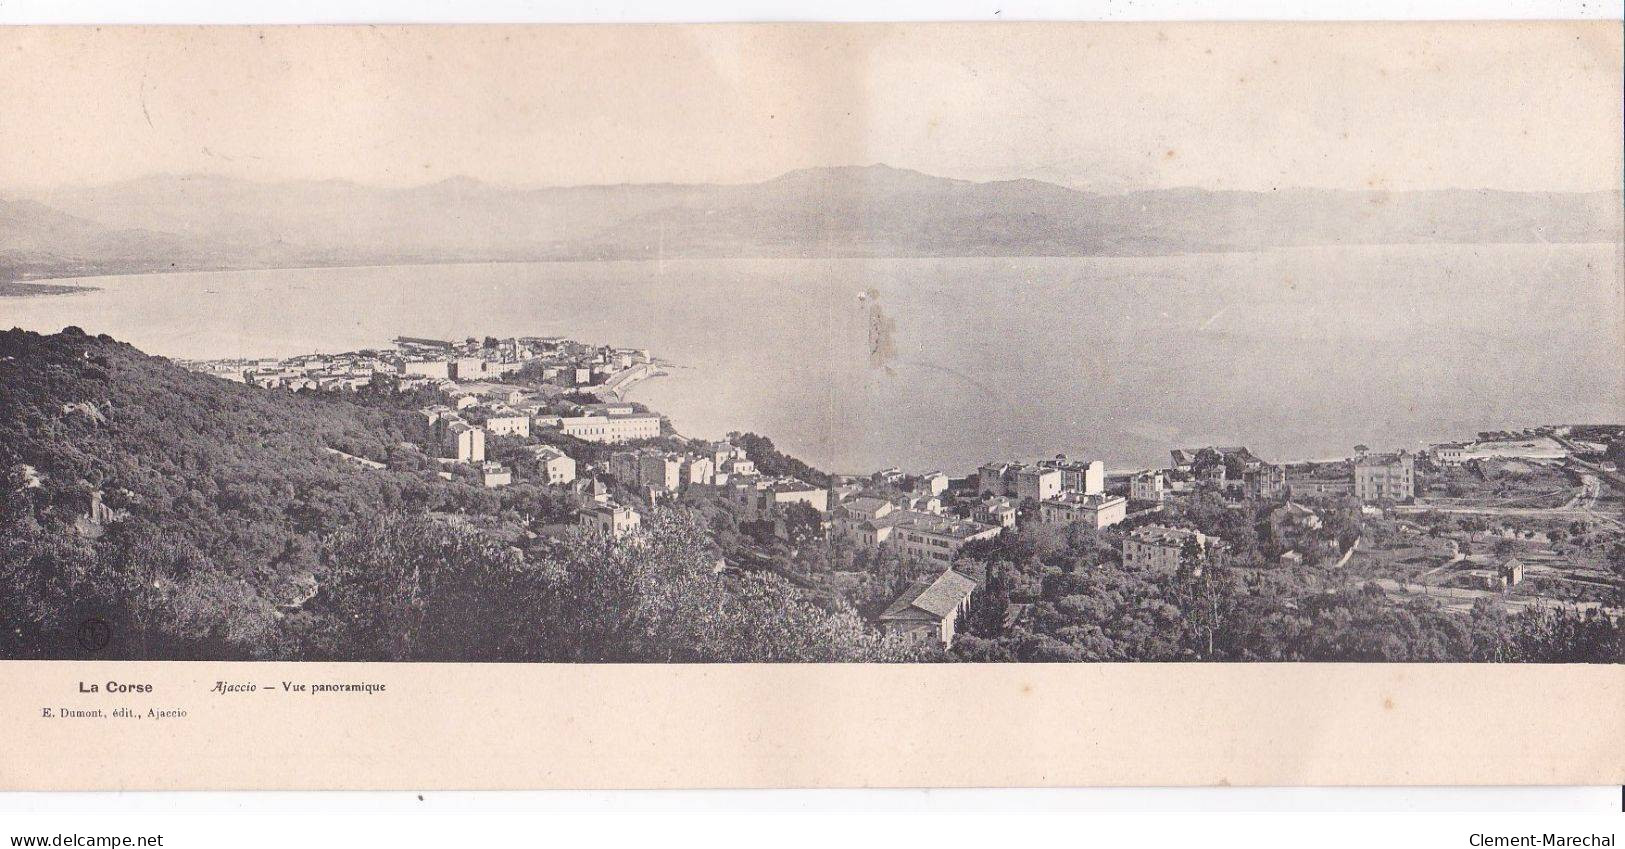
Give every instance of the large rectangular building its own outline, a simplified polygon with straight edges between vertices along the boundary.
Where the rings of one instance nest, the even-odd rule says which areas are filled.
[[[521,413],[510,411],[498,411],[487,417],[485,424],[486,429],[492,434],[513,436],[528,438],[531,432],[531,421],[529,416]]]
[[[906,559],[925,560],[945,565],[951,563],[960,550],[971,541],[995,537],[1002,531],[1001,527],[986,525],[975,522],[910,511],[899,511],[885,518],[898,517],[890,526],[890,531],[884,542]]]
[[[988,463],[978,469],[978,491],[980,495],[1012,496],[1023,500],[1039,502],[1055,497],[1062,489],[1063,474],[1060,469],[1024,464]]]
[[[805,504],[823,515],[828,509],[828,490],[793,478],[780,478],[750,481],[739,489],[755,499],[751,507],[758,513],[767,513],[775,508],[796,504]]]
[[[1040,465],[1061,471],[1061,489],[1088,495],[1104,494],[1105,488],[1105,472],[1103,460],[1075,460],[1061,456],[1051,460],[1042,461]]]
[[[1187,546],[1193,544],[1198,561],[1195,570],[1199,574],[1203,563],[1222,565],[1226,549],[1223,542],[1192,529],[1147,524],[1124,537],[1122,557],[1125,566],[1154,571],[1176,572],[1182,564]]]
[[[1380,501],[1402,502],[1414,499],[1415,485],[1415,470],[1414,457],[1403,450],[1394,454],[1369,454],[1358,457],[1354,464],[1354,495],[1363,502],[1370,503]]]
[[[659,437],[661,432],[661,419],[659,415],[632,413],[628,414],[588,415],[561,418],[560,428],[563,433],[586,441],[604,443],[614,443]]]
[[[1039,503],[1040,521],[1046,524],[1063,524],[1081,523],[1098,530],[1125,520],[1127,512],[1127,499],[1121,496],[1085,495],[1080,492],[1066,491],[1053,498]]]
[[[405,375],[413,375],[436,379],[446,379],[450,377],[450,362],[445,360],[421,360],[419,361],[406,361],[401,363],[400,372]]]

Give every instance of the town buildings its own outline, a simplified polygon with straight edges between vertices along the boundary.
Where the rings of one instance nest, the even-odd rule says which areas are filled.
[[[1289,476],[1287,483],[1287,491],[1290,498],[1313,499],[1339,498],[1353,494],[1354,483],[1351,477],[1330,478],[1309,475],[1311,476]]]
[[[983,495],[995,495],[1012,496],[1022,500],[1039,502],[1052,498],[1062,490],[1063,475],[1061,469],[1018,463],[990,463],[982,466],[978,472],[978,492]]]
[[[531,420],[529,416],[512,410],[498,410],[487,416],[484,425],[488,432],[495,435],[503,435],[527,438],[531,435]]]
[[[494,488],[511,485],[512,481],[512,472],[500,463],[492,461],[481,462],[481,478],[483,486],[487,488]]]
[[[1160,471],[1147,471],[1132,478],[1130,482],[1130,498],[1135,501],[1142,502],[1159,503],[1163,501],[1168,489],[1165,475]]]
[[[1004,496],[988,496],[972,508],[971,517],[974,521],[984,524],[1004,528],[1015,528],[1017,524],[1019,505],[1015,499]]]
[[[836,505],[833,509],[832,531],[837,534],[850,539],[858,540],[862,539],[861,532],[865,524],[878,520],[892,513],[897,509],[893,503],[885,499],[871,496],[856,496]]]
[[[1192,551],[1199,560],[1193,571],[1199,573],[1204,563],[1223,564],[1226,552],[1223,542],[1192,529],[1153,525],[1148,525],[1134,530],[1124,537],[1122,557],[1126,567],[1162,572],[1175,572],[1181,568],[1187,547],[1194,545]]]
[[[423,408],[419,413],[424,416],[427,425],[432,428],[443,421],[457,418],[456,412],[451,408],[441,403]]]
[[[718,464],[716,470],[716,478],[719,485],[729,480],[754,476],[759,473],[754,463],[744,455],[742,448],[739,452]]]
[[[640,452],[638,459],[638,480],[644,486],[667,491],[676,491],[681,487],[683,462],[680,454],[652,452]]]
[[[715,466],[711,458],[704,456],[696,456],[692,454],[685,454],[681,459],[680,478],[683,485],[708,485],[713,483],[715,478]]]
[[[444,426],[443,445],[450,458],[469,463],[479,463],[485,460],[485,430],[460,419],[451,419]]]
[[[940,496],[948,490],[950,483],[950,476],[938,471],[933,471],[920,476],[917,491],[928,496]]]
[[[730,482],[733,489],[735,500],[747,509],[750,514],[759,516],[793,504],[803,504],[823,514],[828,510],[828,491],[824,489],[790,477],[772,478],[755,477]]]
[[[708,453],[699,455],[689,452],[668,451],[651,448],[641,448],[634,450],[617,451],[610,455],[608,465],[609,475],[627,486],[646,488],[661,492],[677,492],[694,485],[720,485],[726,483],[725,479],[720,480],[713,466],[713,462]]]
[[[1244,470],[1238,486],[1234,488],[1233,493],[1239,493],[1240,497],[1258,500],[1273,500],[1284,498],[1287,493],[1287,479],[1284,467],[1259,461],[1249,465]]]
[[[1289,501],[1273,514],[1280,516],[1282,521],[1299,528],[1311,530],[1321,528],[1322,520],[1316,512],[1297,503]]]
[[[552,485],[565,485],[576,479],[577,465],[575,460],[556,447],[545,445],[532,446],[532,453],[537,463],[539,473],[544,483]]]
[[[1413,456],[1402,450],[1392,454],[1365,454],[1355,459],[1354,466],[1354,495],[1363,502],[1370,503],[1381,501],[1404,502],[1412,500],[1415,492],[1415,465]]]
[[[1039,503],[1040,521],[1047,524],[1064,524],[1081,523],[1095,529],[1108,527],[1124,520],[1127,515],[1127,500],[1121,496],[1089,495],[1073,491],[1065,491],[1048,500]]]
[[[400,364],[400,373],[406,375],[415,375],[435,379],[451,379],[451,365],[448,361],[440,360],[418,360],[416,361],[405,361]]]
[[[1053,459],[1039,462],[1040,466],[1055,469],[1061,473],[1060,489],[1090,495],[1104,494],[1105,488],[1105,470],[1103,461],[1097,460],[1088,461],[1072,460],[1061,454]]]
[[[943,506],[941,499],[935,496],[917,495],[904,494],[897,497],[894,503],[901,509],[937,514],[941,514]]]
[[[599,503],[595,502],[581,508],[578,518],[579,526],[590,535],[602,539],[616,539],[624,537],[635,532],[640,528],[641,516],[632,508],[611,503]]]
[[[449,375],[452,379],[460,381],[469,381],[481,379],[486,376],[486,360],[479,357],[460,357],[450,362]]]
[[[906,559],[933,561],[945,565],[951,563],[965,545],[975,540],[992,538],[1002,531],[1001,527],[985,525],[971,521],[912,511],[897,511],[869,524],[874,526],[877,544],[886,545]]]
[[[591,442],[614,443],[659,437],[661,432],[661,419],[659,415],[631,412],[613,414],[572,416],[562,417],[559,428],[563,434]]]
[[[1458,466],[1466,462],[1469,447],[1464,443],[1456,442],[1433,445],[1430,450],[1432,461],[1440,466]]]

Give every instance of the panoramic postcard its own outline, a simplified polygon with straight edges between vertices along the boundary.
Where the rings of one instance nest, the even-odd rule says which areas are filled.
[[[7,29],[0,38],[0,658],[16,660],[327,661],[574,663],[1625,662],[1625,297],[1622,293],[1621,38],[1618,26],[1164,26],[1149,25]]]

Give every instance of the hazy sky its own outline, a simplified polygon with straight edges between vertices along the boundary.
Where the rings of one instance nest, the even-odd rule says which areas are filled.
[[[505,184],[750,181],[806,166],[882,163],[967,179],[1033,177],[1098,189],[1182,186],[1257,189],[1293,186],[1614,190],[1621,184],[1621,31],[1616,21],[1587,24],[1136,25],[989,25],[472,28],[0,29],[0,187],[111,181],[162,172],[210,172],[256,179],[341,178],[380,184],[417,184],[460,174]]]

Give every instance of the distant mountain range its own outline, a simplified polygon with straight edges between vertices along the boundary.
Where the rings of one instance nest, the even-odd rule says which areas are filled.
[[[0,276],[28,278],[147,270],[488,261],[680,258],[685,257],[1048,256],[1152,255],[1334,244],[1599,242],[1622,240],[1620,193],[1532,193],[1468,190],[1394,192],[1303,189],[1258,192],[1173,189],[1102,195],[1035,180],[971,182],[880,166],[801,169],[764,182],[738,185],[651,184],[509,189],[462,177],[413,188],[379,188],[343,181],[253,182],[217,176],[164,176],[0,198]]]

